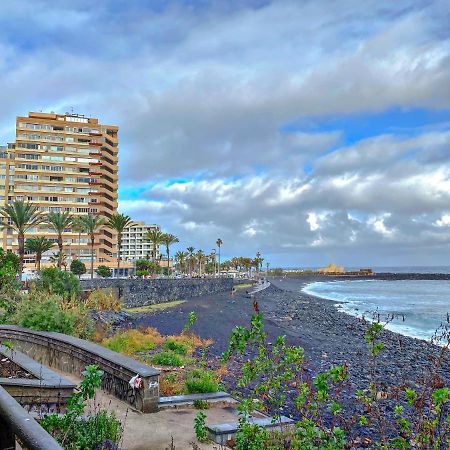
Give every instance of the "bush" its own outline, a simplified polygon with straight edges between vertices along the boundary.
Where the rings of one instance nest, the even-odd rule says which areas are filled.
[[[121,304],[114,291],[110,287],[105,289],[95,289],[90,293],[88,298],[85,303],[85,306],[90,309],[94,309],[98,311],[120,311],[121,307]]]
[[[153,349],[162,342],[161,335],[154,329],[148,328],[142,332],[135,329],[131,329],[117,334],[103,341],[102,345],[114,351],[128,355],[132,355],[137,352],[149,351]]]
[[[85,309],[77,303],[65,301],[61,296],[39,292],[34,292],[26,297],[18,304],[15,312],[10,321],[20,326],[40,331],[52,331],[72,335],[79,337],[88,337],[92,330],[92,324]]]
[[[184,356],[187,354],[187,350],[188,350],[186,345],[180,342],[178,342],[172,339],[168,339],[164,342],[163,347],[165,350],[169,350],[179,355]]]
[[[162,352],[154,354],[151,359],[153,363],[164,366],[179,367],[183,366],[184,364],[184,360],[178,355],[174,353],[169,351],[170,352]]]
[[[185,384],[187,393],[191,394],[200,393],[213,393],[219,391],[219,383],[216,375],[213,371],[205,369],[194,369],[187,374]]]
[[[112,272],[110,268],[104,265],[100,265],[96,270],[96,272],[99,276],[103,278],[107,278],[111,276]]]
[[[11,315],[15,312],[17,305],[21,299],[20,290],[21,286],[19,282],[17,281],[16,276],[18,272],[19,261],[18,256],[9,251],[5,253],[1,247],[0,249],[0,323],[6,322]]]
[[[136,271],[136,275],[137,277],[141,277],[150,275],[150,272],[146,269],[141,269]]]
[[[67,298],[75,297],[81,294],[81,289],[79,280],[73,273],[62,271],[56,267],[41,269],[40,278],[36,283],[36,288],[40,290],[44,290],[57,295]]]
[[[77,259],[75,259],[71,262],[70,269],[70,270],[73,274],[78,276],[79,277],[84,274],[86,273],[86,265],[81,261]]]
[[[79,391],[72,394],[67,403],[67,411],[64,415],[59,415],[55,413],[46,415],[41,421],[41,425],[63,446],[65,450],[78,450],[83,449],[108,448],[101,444],[108,441],[116,444],[120,441],[123,431],[122,424],[116,418],[114,413],[109,413],[105,410],[99,409],[97,405],[95,414],[88,417],[83,417],[83,413],[86,406],[86,401],[94,397],[95,390],[101,386],[101,381],[103,373],[96,365],[86,366],[86,369],[83,373],[83,379],[79,387]]]

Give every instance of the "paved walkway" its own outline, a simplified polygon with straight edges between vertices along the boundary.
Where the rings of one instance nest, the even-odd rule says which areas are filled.
[[[115,398],[109,394],[99,390],[94,399],[90,401],[85,411],[87,415],[95,413],[99,408],[114,412],[124,425],[123,441],[119,445],[125,450],[167,450],[170,446],[171,440],[173,436],[175,448],[179,450],[188,450],[193,447],[189,444],[194,441],[201,450],[218,448],[218,444],[201,444],[197,442],[193,426],[195,417],[198,411],[194,409],[185,408],[181,409],[169,409],[154,413],[144,414],[131,409],[128,404]],[[207,424],[212,425],[225,422],[237,422],[236,409],[229,407],[211,406],[211,408],[204,411],[207,416]],[[67,378],[77,383],[81,380],[72,375],[62,374]]]

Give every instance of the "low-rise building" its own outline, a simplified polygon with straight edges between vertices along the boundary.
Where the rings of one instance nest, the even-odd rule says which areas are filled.
[[[160,230],[159,226],[155,224],[145,224],[142,220],[134,223],[125,229],[122,235],[122,241],[120,253],[121,259],[124,261],[135,261],[141,259],[153,259],[153,244],[145,239],[145,235],[151,230]],[[155,260],[159,261],[160,257],[160,251],[157,245],[156,251],[156,255],[154,255]]]

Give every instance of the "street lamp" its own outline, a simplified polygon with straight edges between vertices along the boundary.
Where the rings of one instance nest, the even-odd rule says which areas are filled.
[[[214,276],[215,278],[217,274],[216,271],[216,249],[214,248],[210,251],[212,252],[211,254],[213,257],[214,272]]]

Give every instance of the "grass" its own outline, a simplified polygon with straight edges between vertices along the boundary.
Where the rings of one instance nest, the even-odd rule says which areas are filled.
[[[161,344],[164,340],[156,330],[152,328],[148,328],[142,331],[131,329],[117,334],[102,341],[102,346],[103,345],[111,350],[128,355],[133,355],[134,353],[152,350],[157,346]]]
[[[187,374],[185,382],[185,386],[187,393],[191,394],[200,393],[214,393],[219,391],[219,384],[218,377],[216,373],[210,370],[206,369],[197,368],[192,370]]]
[[[155,364],[165,366],[176,367],[180,367],[185,364],[185,360],[179,355],[173,352],[169,351],[165,351],[154,354],[151,358],[151,361]]]
[[[175,300],[173,301],[158,304],[148,305],[139,307],[131,308],[125,308],[124,310],[129,313],[134,314],[150,313],[167,309],[178,306],[186,302],[183,300]]]
[[[236,290],[237,289],[247,289],[253,287],[253,284],[251,283],[245,283],[243,284],[238,284],[234,286]]]
[[[188,347],[186,343],[181,342],[168,338],[164,343],[162,347],[166,350],[168,350],[172,351],[177,354],[182,356],[186,355],[188,351]]]

